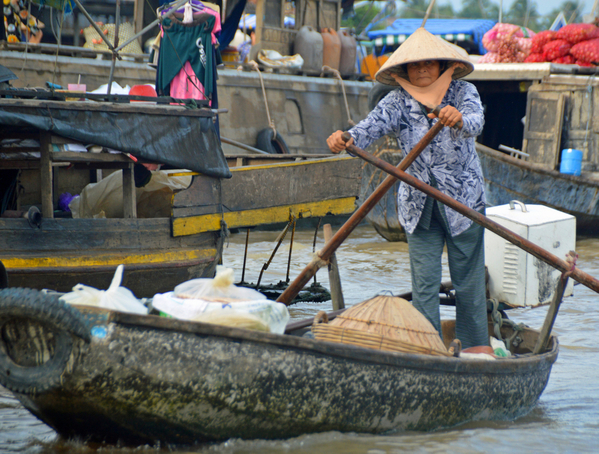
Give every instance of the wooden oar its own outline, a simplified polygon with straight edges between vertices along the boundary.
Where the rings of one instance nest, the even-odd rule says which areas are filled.
[[[563,272],[571,272],[570,277],[591,289],[599,293],[599,280],[576,268],[572,271],[571,266],[567,261],[556,256],[488,218],[480,213],[455,200],[447,195],[399,169],[353,145],[348,145],[347,150],[351,153],[358,156],[389,174],[423,192],[446,205],[484,227],[548,264]],[[345,141],[349,140],[349,135],[344,135]]]
[[[352,232],[394,184],[397,179],[393,176],[388,176],[353,214],[317,254],[317,255],[304,269],[279,297],[277,301],[288,305],[322,266],[326,266],[328,261],[331,256],[341,244]],[[397,169],[406,170],[411,164],[430,143],[433,139],[444,127],[439,120],[425,135],[403,160],[398,164]],[[434,111],[438,115],[438,108]]]

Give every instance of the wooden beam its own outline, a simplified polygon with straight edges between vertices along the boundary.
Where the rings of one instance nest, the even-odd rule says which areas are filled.
[[[137,34],[142,30],[143,26],[143,22],[144,6],[145,0],[136,0],[134,6],[134,33]],[[142,37],[140,36],[138,40],[143,51]]]
[[[340,277],[339,270],[335,252],[330,256],[328,267],[332,305],[333,311],[339,310],[345,308]],[[333,236],[332,228],[330,224],[326,224],[323,226],[325,243],[329,241]]]
[[[136,207],[136,193],[135,188],[133,163],[130,163],[128,167],[122,170],[123,186],[123,212],[124,218],[137,218]]]
[[[51,134],[46,132],[41,132],[40,137],[40,171],[42,214],[43,217],[48,219],[53,218],[53,191],[52,164],[50,156],[52,151]]]

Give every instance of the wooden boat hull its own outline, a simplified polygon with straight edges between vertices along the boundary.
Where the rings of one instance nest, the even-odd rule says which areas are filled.
[[[212,277],[222,251],[220,232],[207,232],[182,238],[172,237],[170,233],[170,218],[144,219],[44,219],[40,228],[32,228],[25,219],[0,218],[0,259],[8,270],[10,286],[27,287],[40,289],[49,288],[68,293],[78,282],[101,289],[108,288],[117,266],[125,264],[123,283],[139,297],[150,297],[157,293],[170,290],[183,281],[198,277]]]
[[[567,175],[529,162],[514,158],[485,146],[477,144],[477,149],[483,170],[487,203],[492,206],[507,204],[512,200],[518,200],[525,203],[545,205],[576,216],[578,232],[596,232],[599,225],[599,179],[592,179]]]
[[[12,390],[25,407],[63,436],[105,441],[189,443],[227,439],[232,437],[269,439],[294,437],[301,434],[331,431],[381,433],[398,430],[431,430],[480,419],[511,419],[523,415],[534,406],[545,387],[558,352],[557,339],[552,338],[548,351],[540,355],[493,361],[464,360],[455,358],[384,352],[287,335],[278,335],[150,316],[143,316],[80,308],[85,317],[85,322],[75,320],[76,314],[60,320],[72,319],[71,329],[72,349],[62,357],[64,367],[22,386],[15,382],[6,383],[7,357],[0,354],[2,384]],[[47,353],[50,338],[59,338],[60,327],[46,325],[30,310],[25,320],[20,313],[10,312],[8,289],[0,293],[0,320],[3,326],[2,348],[17,362],[25,363],[35,353],[27,350],[33,345]],[[527,329],[522,335],[521,352],[528,351],[534,343],[537,333]],[[48,308],[50,295],[45,295],[42,302]],[[41,366],[29,363],[32,374]]]

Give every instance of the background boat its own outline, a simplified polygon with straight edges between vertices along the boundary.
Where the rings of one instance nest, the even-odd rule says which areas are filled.
[[[291,161],[268,164],[240,167],[231,172],[216,138],[210,110],[192,110],[179,107],[128,103],[124,104],[0,99],[0,123],[4,138],[1,163],[4,186],[2,194],[8,208],[0,219],[0,259],[7,269],[11,285],[69,291],[76,283],[87,282],[97,288],[107,288],[118,264],[125,264],[124,283],[139,297],[170,290],[179,283],[195,277],[212,277],[230,228],[270,225],[295,219],[349,214],[354,210],[359,191],[359,163],[353,157],[309,160],[287,155]],[[61,193],[78,194],[87,185],[109,176],[114,169],[122,169],[123,207],[117,218],[73,219],[71,213],[57,209]],[[136,176],[145,169],[132,161],[170,164],[169,178],[187,178],[188,186],[175,191],[158,192],[143,218],[137,216]],[[96,147],[114,147],[131,152],[132,158],[125,154],[93,153],[81,146],[81,140],[93,142]],[[171,122],[179,124],[190,119],[197,122],[184,137],[175,133]],[[79,144],[84,152],[64,151],[69,144]],[[38,210],[35,222],[23,217],[32,209]],[[44,130],[50,120],[55,122],[52,135]],[[234,165],[252,161],[238,156]]]

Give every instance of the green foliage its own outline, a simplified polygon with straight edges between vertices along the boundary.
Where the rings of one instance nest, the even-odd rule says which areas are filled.
[[[404,18],[423,18],[430,2],[429,0],[406,0],[406,4],[401,9],[399,17]],[[430,18],[439,18],[444,19],[456,17],[452,4],[448,2],[444,4],[436,3],[431,13]]]
[[[462,18],[483,19],[498,20],[499,16],[499,9],[498,5],[490,0],[462,0],[462,8],[456,17]]]
[[[380,11],[380,7],[375,2],[355,8],[355,16],[346,20],[342,20],[341,26],[344,27],[354,28],[356,32],[356,35],[359,35],[368,25],[375,17]]]
[[[536,32],[542,31],[540,21],[541,17],[536,8],[536,3],[531,0],[515,0],[504,17],[504,22],[505,22],[517,25],[525,26]]]
[[[539,20],[539,25],[542,30],[548,30],[560,12],[563,12],[565,18],[568,23],[578,23],[582,22],[582,16],[581,12],[584,8],[584,4],[583,0],[574,1],[566,0],[559,7],[554,9],[548,14]]]

